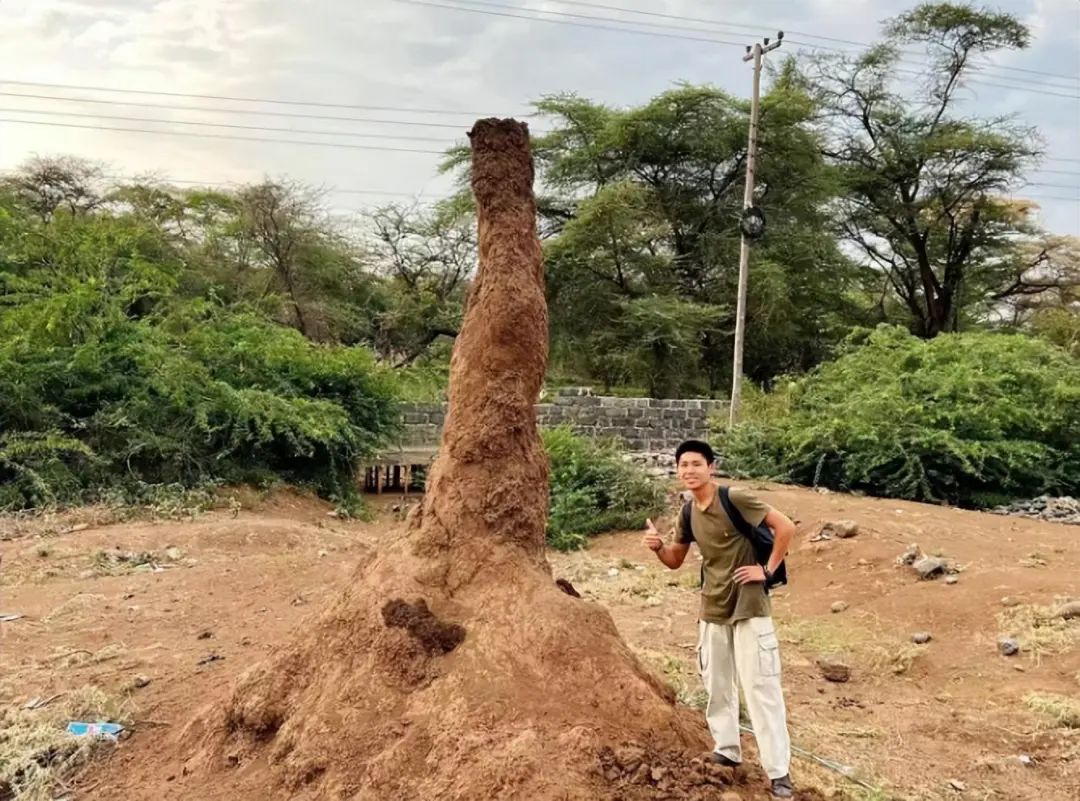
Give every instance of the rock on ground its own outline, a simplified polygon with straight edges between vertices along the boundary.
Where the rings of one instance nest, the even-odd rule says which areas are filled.
[[[931,579],[944,574],[948,567],[948,561],[942,558],[930,556],[926,556],[916,562],[913,566],[920,579],[925,580]]]
[[[851,669],[849,665],[839,657],[827,655],[818,658],[817,663],[823,677],[830,682],[840,683],[844,683],[850,680],[851,674]]]

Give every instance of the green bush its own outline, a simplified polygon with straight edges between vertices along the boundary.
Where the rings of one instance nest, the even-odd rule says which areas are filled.
[[[782,390],[788,397],[771,407],[779,411],[770,419],[759,418],[720,434],[727,467],[738,474],[770,477],[839,490],[857,490],[880,496],[985,507],[1003,499],[1080,491],[1080,361],[1045,341],[1024,336],[983,333],[943,335],[927,342],[896,328],[884,327],[852,335],[839,358]]]
[[[591,535],[613,530],[643,528],[646,517],[661,511],[664,505],[664,489],[640,469],[623,461],[617,449],[575,435],[566,426],[544,431],[542,437],[550,462],[550,488],[549,515],[546,535],[548,546],[560,550],[570,550],[583,547]]]
[[[175,484],[186,487],[223,482],[261,483],[272,478],[312,486],[328,497],[343,498],[352,493],[354,465],[393,424],[392,398],[366,350],[315,345],[296,332],[241,312],[219,310],[177,320],[123,322],[90,339],[63,346],[23,340],[0,352],[0,425],[9,432],[0,441],[0,483],[6,484],[0,507],[19,507],[91,501],[107,489],[130,488],[133,494],[144,484]]]
[[[211,290],[196,296],[183,292],[184,265],[158,231],[131,217],[104,215],[82,217],[58,216],[47,225],[23,217],[22,228],[36,235],[0,237],[0,509],[74,504],[102,499],[140,501],[162,487],[188,489],[232,482],[283,480],[313,487],[326,496],[347,501],[353,496],[356,459],[374,448],[395,422],[393,389],[367,349],[317,344],[242,302],[220,303]]]

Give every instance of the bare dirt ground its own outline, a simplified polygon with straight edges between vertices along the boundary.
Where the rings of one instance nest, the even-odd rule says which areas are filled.
[[[751,484],[764,498],[799,521],[799,535],[789,561],[793,583],[775,596],[792,730],[797,747],[847,768],[850,779],[801,755],[792,769],[797,783],[816,786],[828,797],[867,799],[1072,799],[1080,797],[1080,731],[1056,701],[1080,697],[1080,619],[1054,619],[1051,612],[1080,593],[1080,528],[906,503]],[[185,723],[220,688],[281,643],[348,583],[357,563],[404,529],[394,498],[378,499],[375,522],[339,521],[318,501],[288,493],[184,521],[101,524],[94,514],[57,521],[19,525],[0,519],[0,583],[0,612],[25,616],[0,625],[0,708],[10,708],[92,684],[130,700],[135,710],[132,737],[151,739]],[[642,548],[637,532],[599,537],[585,553],[549,555],[555,577],[567,578],[582,595],[608,608],[625,640],[692,705],[702,701],[695,666],[697,563],[690,559],[681,571],[669,572]],[[895,560],[912,543],[946,558],[958,571],[955,583],[922,580]],[[75,784],[71,798],[107,796],[110,771],[123,765],[123,742],[105,766],[91,769]],[[846,684],[824,681],[816,660],[825,653],[841,655],[853,670]],[[813,541],[822,521],[852,519],[861,529],[854,538]],[[998,653],[1000,636],[1015,636],[1023,650],[1010,658]],[[115,553],[152,552],[152,559],[117,560]],[[916,631],[932,634],[929,644],[913,645]]]

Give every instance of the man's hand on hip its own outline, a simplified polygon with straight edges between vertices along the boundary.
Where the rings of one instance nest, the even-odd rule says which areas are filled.
[[[733,574],[735,581],[741,585],[752,583],[764,583],[766,578],[763,566],[759,565],[751,565],[737,568]]]

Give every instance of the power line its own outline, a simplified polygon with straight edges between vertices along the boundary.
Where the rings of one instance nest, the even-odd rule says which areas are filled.
[[[1066,196],[1035,194],[1027,194],[1019,195],[1013,194],[1008,197],[1012,200],[1033,200],[1037,201],[1041,200],[1065,202],[1071,202],[1080,204],[1080,195],[1070,197]]]
[[[199,187],[224,186],[238,187],[250,182],[236,181],[205,181],[154,176],[143,178],[136,176],[115,176],[105,175],[106,179],[137,183],[144,182],[148,183],[153,182],[169,185],[187,185]],[[337,194],[385,196],[407,197],[421,199],[445,199],[455,196],[451,194],[437,194],[413,193],[398,191],[331,187],[319,187],[328,193]],[[1071,197],[1038,193],[1025,193],[1021,196],[1014,193],[1011,197],[1015,199],[1041,199],[1080,202],[1080,195]],[[1025,186],[1058,186],[1045,184],[1029,183]]]
[[[402,3],[491,16],[504,17],[544,22],[552,24],[643,35],[648,36],[730,45],[742,47],[744,43],[710,38],[671,34],[622,27],[598,25],[504,12],[491,11],[432,2],[428,0],[395,0]],[[541,12],[563,16],[587,19],[594,19],[619,22],[605,17],[586,17],[582,15],[564,14],[560,12]]]
[[[440,155],[445,155],[445,151],[402,148],[388,146],[252,137],[210,133],[128,128],[82,124],[9,119],[0,118],[0,123],[22,124],[55,127],[162,135],[179,136],[313,146],[319,146],[366,150]],[[352,134],[337,132],[307,131],[256,126],[236,126],[223,124],[174,121],[146,118],[82,114],[63,112],[32,111],[28,113],[53,114],[63,116],[92,117],[167,124],[173,122],[192,125],[202,125],[270,131],[281,131],[297,133],[387,138],[394,139],[394,135],[362,134]],[[1068,189],[1080,189],[1080,186],[1032,181],[1026,182],[1025,186]],[[1080,176],[1080,172],[1068,171],[1042,170],[1041,172]],[[26,113],[25,110],[0,108],[0,113]],[[418,137],[402,137],[402,139],[419,139],[425,141],[442,141],[437,139]],[[1061,161],[1080,161],[1067,159]]]
[[[976,78],[967,78],[964,83],[997,88],[1001,88],[1046,96],[1066,98],[1080,100],[1080,94],[1074,94],[1048,91],[1021,86],[1003,84],[984,81]]]
[[[150,108],[177,111],[190,111],[204,113],[237,114],[267,117],[279,117],[349,122],[368,124],[380,124],[462,130],[466,124],[440,123],[424,121],[393,120],[333,115],[314,114],[295,112],[229,108],[220,108],[139,101],[133,100],[116,100],[0,91],[0,96],[52,101]]]
[[[62,111],[38,110],[0,107],[0,113],[20,113],[133,122],[184,125],[206,127],[218,127],[257,131],[290,133],[295,134],[320,135],[427,142],[446,142],[445,138],[402,135],[396,134],[359,133],[336,131],[326,131],[236,124],[165,119]]]
[[[180,185],[202,187],[224,186],[229,187],[242,187],[250,183],[237,181],[200,181],[151,176],[144,178],[137,176],[115,176],[105,175],[106,179],[134,183],[158,183],[168,185]],[[444,194],[434,195],[427,195],[422,192],[412,193],[399,191],[350,188],[326,187],[318,187],[323,191],[335,194],[407,197],[422,199],[444,199],[453,196]]]
[[[1080,192],[1080,185],[1061,184],[1038,182],[1025,182],[1023,186],[1031,186],[1049,188],[1074,189]]]
[[[722,28],[739,28],[757,33],[771,33],[771,31],[755,26],[721,22],[716,19],[707,19],[702,17],[684,16],[677,14],[664,14],[654,11],[644,11],[636,9],[626,9],[618,5],[608,5],[601,3],[580,2],[579,0],[553,0],[559,5],[569,5],[589,9],[599,9],[643,16],[656,17],[684,22],[701,23]],[[1002,64],[989,64],[990,68],[1033,74],[1047,78],[1055,78],[1080,83],[1080,76],[1071,76],[1057,72],[1047,72]],[[803,37],[841,44],[851,44],[857,47],[870,47],[872,43],[851,39],[841,39],[800,30],[785,29],[784,33],[793,33],[798,37]],[[913,51],[903,51],[916,56],[922,55]]]
[[[0,91],[0,97],[10,97],[62,102],[160,109],[170,111],[183,111],[248,115],[264,117],[278,117],[348,122],[368,124],[435,128],[460,131],[464,127],[459,124],[401,120],[391,120],[333,115],[313,114],[285,111],[270,111],[160,103],[131,100],[114,100]],[[1080,163],[1080,158],[1048,157],[1043,158],[1046,162]],[[1040,169],[1038,172],[1079,175],[1080,172]],[[43,114],[47,112],[32,109],[10,109],[14,111]],[[541,136],[552,132],[545,130],[534,130],[533,135]],[[106,118],[108,115],[91,115]],[[69,116],[81,116],[77,114],[65,114]],[[418,137],[416,141],[428,141]],[[409,139],[413,137],[392,137]]]
[[[249,137],[226,134],[218,134],[198,132],[153,130],[94,125],[0,118],[0,123],[4,123],[91,130],[109,131],[197,138],[206,138],[294,145],[395,152],[444,156],[446,151],[401,148],[379,145],[367,145],[332,142],[321,142],[272,138]]]
[[[547,11],[487,2],[483,0],[459,0],[471,4],[500,9],[513,8],[524,11],[533,11],[535,14],[519,14],[506,11],[496,11],[459,5],[449,5],[428,0],[395,0],[400,3],[489,16],[504,17],[555,24],[664,38],[732,45],[742,47],[744,43],[721,39],[659,32],[655,28],[696,31],[700,29],[683,26],[665,25],[553,11]],[[1004,88],[1036,94],[1080,99],[1080,95],[1065,94],[1028,87],[1020,87],[1013,85],[999,85]],[[578,19],[622,23],[641,27],[635,28],[601,25],[573,21]],[[835,50],[839,49],[792,41],[793,44],[824,50]],[[895,72],[916,75],[922,75],[916,71],[899,69]],[[554,19],[535,15],[539,13],[569,19]],[[916,62],[917,67],[928,65]],[[982,81],[987,85],[998,85]],[[839,52],[850,53],[841,49]]]
[[[46,83],[25,81],[0,80],[0,85],[32,86],[71,90],[193,98],[219,101],[257,103],[292,106],[307,106],[311,107],[426,114],[468,116],[479,117],[492,116],[488,113],[463,110],[437,109],[425,109],[394,106],[383,106],[306,101],[294,101],[271,98],[258,98],[201,94],[154,90],[146,90],[80,85]]]

